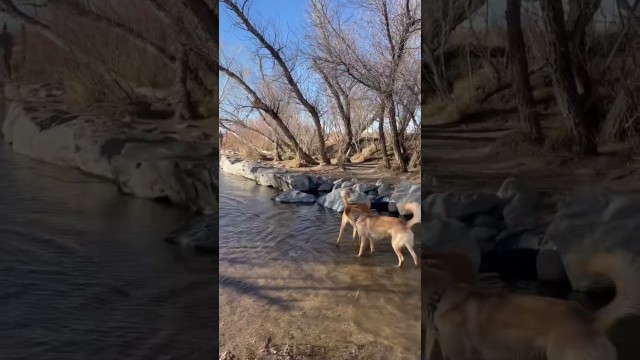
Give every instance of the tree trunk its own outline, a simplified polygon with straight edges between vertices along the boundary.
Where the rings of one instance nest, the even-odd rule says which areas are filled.
[[[274,142],[274,160],[277,161],[282,161],[282,157],[280,151],[280,146],[279,141],[277,137],[275,137]]]
[[[569,41],[564,24],[564,14],[561,1],[553,0],[540,0],[541,7],[548,33],[548,46],[555,93],[560,109],[566,120],[568,129],[575,141],[574,150],[577,155],[597,155],[597,144],[589,126],[584,108],[584,103],[578,93],[572,63]]]
[[[379,141],[381,148],[382,159],[384,164],[385,168],[390,169],[390,161],[386,149],[386,139],[384,129],[384,113],[385,107],[384,100],[380,106],[380,110],[378,120],[379,124],[378,129]]]
[[[512,72],[513,85],[517,100],[520,121],[530,139],[535,143],[539,144],[543,143],[544,139],[542,129],[535,110],[535,106],[529,77],[528,62],[525,43],[521,25],[521,0],[507,0],[506,15],[510,60]]]
[[[187,79],[189,61],[188,52],[185,45],[179,42],[178,49],[178,55],[176,67],[176,88],[178,95],[175,107],[175,120],[183,120],[194,119],[197,112],[194,105],[191,93],[188,87],[188,77]]]
[[[397,125],[396,118],[396,114],[394,100],[392,94],[388,94],[387,97],[388,112],[392,138],[392,146],[395,157],[401,172],[407,172],[407,160],[403,152]]]

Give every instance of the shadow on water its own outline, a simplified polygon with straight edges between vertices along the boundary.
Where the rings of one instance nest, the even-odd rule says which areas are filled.
[[[394,268],[397,260],[388,240],[376,241],[376,252],[372,255],[368,250],[362,258],[356,258],[357,250],[351,237],[351,226],[347,226],[339,248],[335,246],[342,214],[317,205],[279,204],[271,199],[278,191],[238,177],[220,173],[220,271],[221,351],[232,350],[241,357],[256,351],[255,347],[248,344],[264,341],[268,336],[274,341],[346,347],[382,343],[385,347],[381,359],[415,359],[419,353],[420,271],[414,266],[407,249],[403,252],[407,259],[402,269]],[[420,242],[416,241],[415,252],[420,253]]]

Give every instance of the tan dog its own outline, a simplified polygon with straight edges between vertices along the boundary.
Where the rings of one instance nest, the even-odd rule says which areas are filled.
[[[425,281],[443,281],[444,284],[455,283],[468,285],[473,287],[477,286],[479,280],[477,269],[468,256],[460,252],[452,251],[430,251],[422,254],[422,271],[432,272],[430,276],[422,276],[423,282],[422,287],[426,286]],[[424,330],[423,355],[424,360],[432,359],[431,355],[435,344],[435,335],[430,321],[427,316],[428,312],[424,310],[422,312],[422,325]],[[427,302],[427,298],[423,298],[423,302]]]
[[[385,238],[391,237],[391,245],[398,258],[398,267],[402,266],[404,259],[402,252],[402,247],[407,247],[417,267],[418,260],[413,248],[414,244],[414,234],[410,228],[421,221],[420,205],[416,203],[407,203],[398,206],[402,212],[410,211],[413,216],[411,220],[407,222],[399,218],[384,216],[375,216],[371,214],[363,214],[358,217],[356,224],[357,231],[360,237],[360,249],[357,257],[362,256],[368,238],[370,246],[370,251],[374,253],[374,241]]]
[[[336,242],[336,246],[338,247],[346,225],[348,223],[350,223],[353,229],[353,234],[352,236],[355,241],[356,238],[357,231],[356,226],[356,220],[358,216],[362,214],[367,214],[371,212],[368,205],[363,203],[359,203],[349,204],[348,199],[352,193],[347,189],[340,193],[340,196],[344,205],[344,211],[343,211],[339,234]]]
[[[422,274],[422,289],[423,299],[427,299],[427,317],[433,327],[445,358],[453,360],[496,359],[513,359],[525,356],[545,354],[548,360],[617,360],[616,349],[607,337],[607,331],[617,320],[629,315],[640,313],[640,288],[637,284],[640,276],[640,263],[629,253],[618,251],[611,253],[600,253],[587,260],[581,270],[584,275],[605,275],[615,283],[616,295],[613,301],[593,315],[575,302],[533,295],[487,293],[462,284],[456,284],[452,277],[439,270],[425,269]]]

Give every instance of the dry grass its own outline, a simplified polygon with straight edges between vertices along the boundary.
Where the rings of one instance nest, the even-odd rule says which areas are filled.
[[[122,117],[125,104],[131,101],[142,100],[133,95],[132,84],[156,88],[166,88],[173,85],[175,70],[160,58],[128,40],[120,33],[88,21],[52,10],[43,16],[53,29],[82,53],[91,55],[91,62],[107,67],[131,84],[118,82],[114,76],[110,78],[98,74],[91,65],[82,61],[71,53],[61,48],[36,31],[29,29],[26,33],[25,59],[16,59],[19,63],[16,80],[27,82],[49,82],[58,84],[65,90],[64,101],[71,111],[84,112],[98,112]],[[147,9],[129,4],[126,10],[136,12],[141,18],[149,21],[127,24],[136,27],[139,32],[147,34],[166,32],[161,22],[150,20],[152,16]],[[21,38],[17,33],[16,39]]]
[[[239,154],[242,159],[258,161],[265,160],[266,158],[267,157],[263,154],[252,149],[248,147],[243,147],[239,149]]]

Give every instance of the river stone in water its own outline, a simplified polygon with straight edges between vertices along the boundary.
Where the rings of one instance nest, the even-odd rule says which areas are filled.
[[[309,194],[293,189],[289,189],[282,192],[273,198],[273,200],[283,203],[311,203],[315,202],[315,198],[313,195]]]
[[[342,200],[340,196],[341,191],[346,191],[343,189],[335,189],[331,192],[321,196],[317,199],[317,203],[323,206],[334,210],[340,212],[344,211],[344,206]],[[371,208],[371,203],[369,198],[365,193],[355,192],[351,191],[349,199],[349,204],[358,203],[362,203],[366,204]]]
[[[603,277],[587,279],[577,276],[576,265],[576,259],[584,259],[598,252],[609,251],[621,249],[632,253],[636,255],[640,254],[640,243],[637,238],[640,231],[640,193],[636,192],[632,193],[615,192],[601,189],[587,189],[576,192],[565,202],[561,204],[546,234],[545,241],[551,247],[555,246],[561,256],[573,287],[578,290],[585,290],[611,286],[611,281]]]
[[[445,193],[437,193],[429,195],[423,203],[424,212],[426,215],[425,219],[437,219],[442,220],[451,218],[460,220],[465,217],[482,213],[490,212],[498,206],[502,204],[501,200],[497,195],[489,193],[471,192],[449,192]]]
[[[475,236],[465,224],[455,219],[447,219],[445,220],[434,220],[426,222],[421,225],[423,230],[422,247],[423,251],[457,251],[466,254],[479,269],[481,258],[481,251],[477,243]]]

